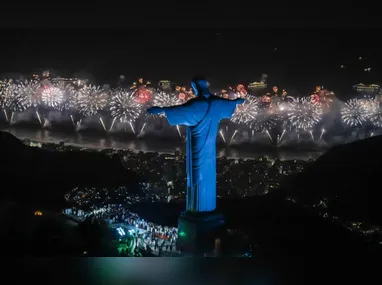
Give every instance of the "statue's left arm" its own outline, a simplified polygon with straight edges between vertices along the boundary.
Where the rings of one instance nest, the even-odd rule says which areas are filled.
[[[168,121],[171,126],[179,125],[192,126],[196,125],[202,120],[206,113],[208,108],[208,102],[205,100],[190,100],[184,104],[175,106],[167,107],[153,107],[148,110],[149,113],[159,114],[164,113]]]

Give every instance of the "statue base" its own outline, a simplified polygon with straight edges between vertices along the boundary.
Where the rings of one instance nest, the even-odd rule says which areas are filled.
[[[224,219],[223,215],[216,212],[186,212],[181,213],[178,223],[178,234],[177,247],[183,255],[194,256],[203,256],[207,254],[209,255],[216,251],[215,245],[218,238],[219,239],[224,232]]]

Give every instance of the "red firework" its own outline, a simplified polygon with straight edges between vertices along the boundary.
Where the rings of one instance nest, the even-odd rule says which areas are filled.
[[[238,92],[240,96],[241,97],[245,97],[247,95],[247,91],[244,86],[243,84],[238,84],[236,88],[236,89]]]
[[[138,103],[142,104],[146,104],[151,101],[152,97],[152,91],[144,87],[140,87],[135,93],[135,99]]]
[[[315,94],[312,94],[311,97],[311,102],[314,104],[316,104],[320,102],[320,98],[319,95]]]
[[[270,96],[264,95],[263,95],[261,99],[262,103],[270,103],[271,101],[271,100]]]
[[[186,100],[186,94],[182,92],[181,91],[178,95],[178,98],[183,101]]]

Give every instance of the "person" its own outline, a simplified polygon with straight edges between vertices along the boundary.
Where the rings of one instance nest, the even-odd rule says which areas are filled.
[[[242,104],[245,100],[241,98],[233,100],[227,100],[221,97],[213,96],[209,90],[209,84],[205,78],[194,78],[191,83],[194,93],[196,97],[181,105],[166,107],[153,106],[146,111],[151,114],[160,114],[164,113],[170,125],[183,125],[187,126],[186,152],[187,186],[187,202],[186,211],[191,212],[205,212],[214,211],[216,207],[216,137],[220,120],[224,118],[230,119],[238,104]]]

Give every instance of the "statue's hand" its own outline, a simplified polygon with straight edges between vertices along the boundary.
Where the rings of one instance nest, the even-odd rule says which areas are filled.
[[[152,115],[159,114],[163,113],[163,111],[161,107],[152,107],[148,109],[147,108],[147,112],[150,114],[154,114]]]

